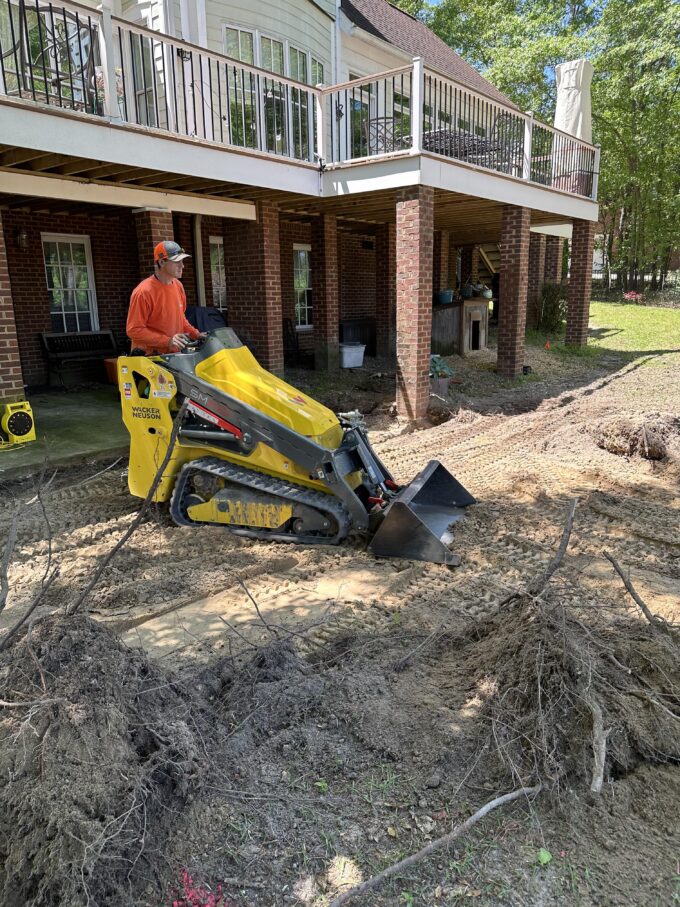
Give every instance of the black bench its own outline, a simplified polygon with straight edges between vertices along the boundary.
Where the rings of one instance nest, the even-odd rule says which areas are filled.
[[[111,330],[81,332],[42,332],[40,336],[42,345],[48,364],[48,380],[51,384],[51,375],[53,371],[57,374],[63,387],[66,387],[63,377],[63,367],[68,363],[102,360],[119,356],[119,347]]]

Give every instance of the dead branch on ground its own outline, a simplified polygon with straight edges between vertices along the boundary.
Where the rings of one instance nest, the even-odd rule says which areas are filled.
[[[352,888],[338,896],[330,903],[328,907],[340,907],[349,901],[376,888],[389,878],[400,874],[436,851],[448,846],[459,837],[467,832],[491,811],[499,807],[522,797],[529,797],[538,794],[542,788],[540,784],[533,787],[524,787],[493,799],[488,802],[464,822],[457,826],[449,833],[433,841],[416,853],[392,865],[359,885]]]
[[[21,504],[17,502],[10,526],[3,556],[0,562],[0,612],[5,607],[9,591],[9,581],[8,577],[9,567],[16,542],[18,529],[18,523],[21,510]]]
[[[149,490],[135,518],[123,536],[102,560],[92,576],[89,582],[75,601],[67,607],[66,614],[70,616],[77,613],[100,579],[103,573],[113,558],[123,547],[141,524],[147,512],[173,453],[175,445],[188,404],[188,397],[180,407],[174,421],[165,455],[159,467]]]
[[[45,459],[38,482],[38,487],[35,495],[22,506],[30,506],[37,502],[40,506],[45,524],[47,528],[47,562],[39,589],[30,605],[23,615],[10,629],[0,643],[0,652],[6,648],[11,640],[40,604],[59,574],[58,567],[51,570],[52,560],[52,546],[53,540],[52,529],[42,494],[43,486],[48,488],[56,475],[56,471],[45,486],[44,479],[48,464]],[[13,518],[3,561],[0,567],[0,612],[4,608],[9,587],[8,580],[8,573],[10,560],[16,541],[18,518],[22,505],[18,504]]]
[[[573,499],[570,503],[559,547],[555,555],[549,563],[544,572],[529,583],[525,593],[533,597],[538,597],[545,588],[554,574],[560,567],[566,553],[573,526],[574,517],[578,499]],[[435,629],[411,651],[397,661],[394,665],[394,671],[401,672],[406,668],[414,656],[425,649],[440,636],[449,619],[445,617]],[[501,599],[498,604],[499,609],[520,598],[523,593],[515,591]]]
[[[570,504],[565,525],[559,547],[555,555],[542,575],[529,584],[527,591],[529,595],[538,596],[545,588],[554,574],[560,567],[566,553],[573,526],[574,517],[578,499],[573,499]]]
[[[658,630],[669,631],[667,623],[663,618],[653,613],[635,589],[629,577],[626,576],[623,570],[615,558],[610,553],[605,551],[604,556],[612,565],[622,580],[626,589],[640,609],[651,626]]]
[[[602,710],[598,702],[591,698],[589,704],[593,719],[593,769],[590,790],[595,793],[600,793],[602,788],[606,756],[606,745],[610,729],[605,730]]]
[[[6,635],[0,642],[0,652],[7,648],[10,642],[44,599],[45,595],[59,575],[59,568],[55,567],[46,579],[43,579],[40,588],[28,608],[22,616],[10,629]]]

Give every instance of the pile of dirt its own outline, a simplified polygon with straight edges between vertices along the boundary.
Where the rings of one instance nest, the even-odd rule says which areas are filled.
[[[678,434],[678,420],[671,417],[658,414],[648,414],[640,418],[613,418],[600,425],[596,431],[596,443],[603,449],[620,456],[632,456],[637,455],[648,460],[663,460],[667,457],[669,440]]]
[[[70,904],[108,905],[127,902],[131,889],[143,887],[142,879],[149,877],[149,852],[159,849],[171,831],[175,812],[194,794],[206,772],[205,743],[212,733],[201,691],[190,690],[150,662],[144,654],[128,649],[107,629],[85,617],[42,620],[29,635],[0,656],[1,697],[15,705],[3,709],[0,727],[0,853],[0,899],[1,903],[41,905]]]

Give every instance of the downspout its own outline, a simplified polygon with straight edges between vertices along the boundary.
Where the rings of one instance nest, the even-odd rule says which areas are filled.
[[[206,306],[204,265],[203,258],[202,227],[202,214],[195,214],[192,218],[193,246],[194,252],[194,264],[197,301],[199,306]]]
[[[333,48],[334,52],[333,67],[333,84],[340,84],[342,80],[340,76],[341,53],[342,45],[340,25],[341,7],[341,0],[336,0],[336,10]]]

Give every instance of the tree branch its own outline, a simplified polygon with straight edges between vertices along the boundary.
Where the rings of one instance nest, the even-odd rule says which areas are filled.
[[[104,571],[117,552],[122,548],[137,529],[144,518],[154,497],[156,491],[163,477],[164,472],[171,458],[182,422],[188,405],[188,397],[182,404],[174,421],[165,455],[159,467],[149,490],[136,517],[124,535],[102,561],[89,582],[73,604],[67,607],[66,614],[70,616],[77,612],[100,579]]]
[[[338,896],[330,903],[328,907],[340,907],[349,901],[377,887],[390,877],[400,874],[427,856],[440,849],[447,846],[470,829],[490,812],[498,807],[522,797],[527,797],[538,794],[542,788],[540,784],[530,788],[525,787],[501,796],[489,801],[463,823],[457,826],[449,833],[433,841],[416,853],[392,865],[359,885],[352,888]]]
[[[529,586],[527,590],[528,594],[535,596],[539,594],[546,586],[563,561],[568,545],[573,526],[574,517],[577,504],[577,499],[573,499],[570,503],[566,521],[558,550],[543,574],[535,579]]]
[[[638,594],[634,588],[631,581],[624,573],[621,567],[613,556],[607,552],[603,552],[604,556],[612,565],[622,580],[626,589],[639,607],[650,624],[656,629],[668,630],[665,620],[652,612],[647,605]]]

